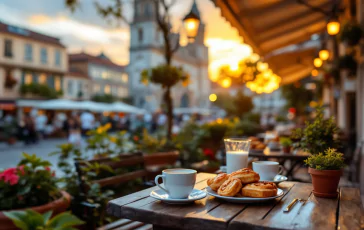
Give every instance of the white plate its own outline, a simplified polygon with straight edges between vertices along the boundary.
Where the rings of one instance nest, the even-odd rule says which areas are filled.
[[[244,197],[233,197],[221,196],[219,195],[209,187],[206,188],[208,194],[216,197],[229,202],[236,203],[260,203],[270,201],[275,199],[276,198],[283,196],[284,194],[283,190],[282,190],[278,188],[277,195],[278,196],[264,198],[260,198]]]
[[[194,202],[194,201],[202,199],[206,197],[207,193],[204,191],[196,189],[193,189],[191,193],[188,198],[182,199],[178,199],[170,198],[168,194],[164,191],[160,189],[159,189],[152,191],[150,194],[150,196],[154,198],[162,201],[166,203],[173,204],[185,204]]]

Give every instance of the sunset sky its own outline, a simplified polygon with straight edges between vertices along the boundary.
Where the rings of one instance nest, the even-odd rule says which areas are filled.
[[[129,38],[130,38],[128,25],[124,23],[109,23],[98,15],[94,7],[93,0],[82,0],[80,9],[73,13],[64,7],[64,0],[34,0],[30,1],[18,0],[2,0],[0,3],[0,20],[6,23],[13,24],[31,29],[47,34],[61,38],[62,42],[67,46],[70,52],[78,52],[82,50],[96,55],[102,51],[114,61],[120,64],[127,64],[129,61]],[[235,29],[231,27],[225,19],[221,17],[219,8],[218,10],[210,0],[197,0],[198,7],[201,13],[202,20],[206,25],[206,35],[205,44],[209,46],[210,64],[210,74],[216,73],[219,66],[231,63],[243,58],[250,54],[251,50],[249,46],[245,45]],[[172,10],[175,29],[180,27],[181,19],[188,13],[192,4],[192,0],[179,0]],[[133,11],[130,4],[123,9],[128,19],[132,18]],[[99,0],[99,2],[107,2],[112,0]]]

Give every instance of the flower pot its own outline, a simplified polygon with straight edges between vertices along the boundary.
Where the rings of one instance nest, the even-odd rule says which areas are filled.
[[[282,148],[283,152],[283,153],[288,154],[290,154],[291,150],[291,147],[290,146],[286,146]]]
[[[53,211],[52,215],[54,216],[67,210],[70,204],[71,197],[67,192],[63,191],[61,191],[62,197],[56,200],[46,204],[39,206],[26,208],[22,209],[12,210],[6,210],[9,211],[20,211],[28,209],[31,209],[40,213],[44,213],[52,210]],[[0,230],[15,230],[19,229],[15,227],[12,221],[3,214],[4,211],[0,211]]]
[[[340,179],[341,176],[343,171],[341,170],[318,170],[311,168],[310,167],[308,171],[311,175],[313,187],[313,193],[316,197],[335,198],[336,198],[338,193],[337,190]]]

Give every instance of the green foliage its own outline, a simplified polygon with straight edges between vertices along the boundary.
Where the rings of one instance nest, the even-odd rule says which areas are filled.
[[[244,114],[243,119],[244,120],[246,120],[252,122],[256,124],[260,124],[261,115],[260,113],[256,113],[251,112]]]
[[[284,147],[288,147],[292,146],[292,142],[293,143],[291,139],[286,137],[281,137],[280,140],[280,144]]]
[[[318,153],[320,154],[312,155],[305,160],[305,164],[309,166],[311,168],[319,170],[339,170],[345,167],[344,160],[344,156],[342,153],[338,153],[336,149],[328,148],[322,153],[323,152]]]
[[[132,138],[136,146],[136,149],[144,153],[150,154],[160,152],[163,150],[167,143],[167,138],[157,134],[158,135],[153,135],[149,134],[147,130],[143,129],[142,135],[140,137],[136,136],[133,136]]]
[[[228,116],[232,116],[234,117],[236,116],[241,118],[243,116],[251,111],[254,107],[251,97],[244,95],[243,91],[238,91],[238,93],[234,96],[232,96],[228,94],[222,94],[218,95],[218,98],[216,102],[214,102],[215,105],[223,109],[227,112]]]
[[[35,95],[49,99],[55,99],[63,95],[63,92],[61,91],[57,91],[53,88],[52,88],[45,84],[31,83],[29,84],[25,84],[21,85],[20,89],[20,94],[24,96],[24,95],[29,94]]]
[[[313,154],[317,154],[324,151],[329,148],[338,148],[340,143],[336,140],[335,136],[338,132],[338,128],[332,116],[328,119],[324,119],[323,107],[318,107],[316,111],[316,116],[313,123],[306,122],[306,127],[303,129],[296,129],[293,133],[292,138],[296,139],[300,139],[299,143],[295,146]]]
[[[357,45],[361,39],[363,34],[363,31],[359,24],[357,22],[353,22],[351,21],[346,23],[345,23],[343,27],[340,32],[339,37],[341,41],[349,43],[348,44],[348,45],[353,46]]]
[[[357,65],[358,65],[356,60],[355,59],[353,55],[350,55],[349,54],[339,57],[336,64],[339,69],[343,69],[351,71],[350,72],[350,74],[355,74],[357,69]]]
[[[240,121],[236,123],[232,132],[232,135],[237,136],[243,136],[241,135],[248,136],[254,136],[264,131],[259,124],[249,120],[243,119],[245,120],[238,120]]]
[[[51,219],[52,211],[46,212],[48,213],[41,214],[35,211],[29,209],[24,211],[20,211],[4,212],[5,216],[12,220],[15,226],[22,230],[76,230],[77,228],[72,227],[85,223],[79,219],[75,216],[68,212],[61,213]]]
[[[308,104],[309,106],[310,101],[312,101],[314,97],[314,94],[312,90],[307,90],[302,83],[298,82],[293,83],[295,84],[291,84],[282,86],[282,94],[283,96],[286,100],[286,107],[287,109],[292,107],[296,108],[296,112],[298,115],[305,114],[307,110]]]
[[[60,197],[60,194],[57,185],[58,180],[55,178],[55,174],[48,168],[51,166],[50,162],[42,160],[35,155],[30,155],[23,152],[23,157],[16,168],[9,168],[0,173],[0,210],[18,209],[42,205],[50,202]]]
[[[91,100],[97,102],[107,103],[111,103],[115,102],[119,100],[118,98],[110,94],[99,94],[92,96]]]
[[[181,81],[188,84],[189,76],[186,72],[185,73],[182,67],[178,67],[166,65],[160,65],[153,68],[145,70],[142,71],[141,76],[141,82],[145,84],[149,83],[150,82],[161,85],[164,88],[168,87],[172,87]]]

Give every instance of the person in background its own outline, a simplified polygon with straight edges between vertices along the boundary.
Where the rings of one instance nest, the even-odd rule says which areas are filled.
[[[152,114],[148,113],[146,113],[143,118],[144,122],[144,127],[149,131],[147,132],[151,132],[152,118],[153,120]]]
[[[34,143],[36,143],[37,140],[36,135],[35,126],[34,121],[31,115],[30,114],[26,114],[23,121],[24,123],[24,127],[23,131],[24,139],[26,145]]]
[[[67,119],[68,134],[68,142],[75,145],[80,145],[81,143],[81,136],[80,127],[76,116],[72,116]]]
[[[38,111],[38,115],[35,118],[35,128],[39,139],[43,139],[45,135],[45,131],[48,119],[46,115],[42,111]]]
[[[81,125],[81,132],[83,137],[86,137],[86,134],[88,131],[93,129],[95,124],[95,119],[94,115],[90,112],[88,111],[86,111],[82,113],[80,117]]]

